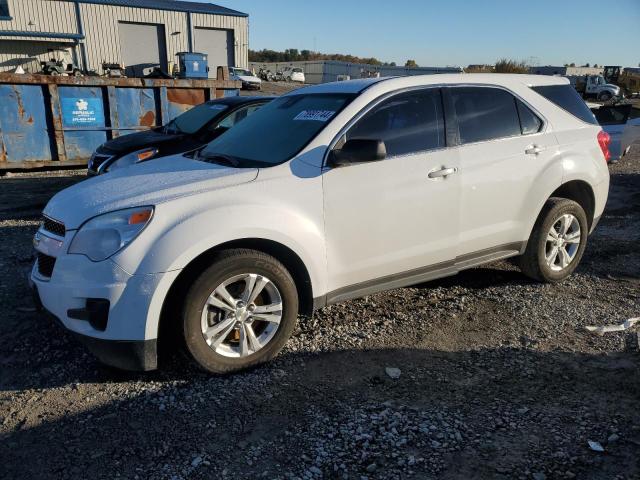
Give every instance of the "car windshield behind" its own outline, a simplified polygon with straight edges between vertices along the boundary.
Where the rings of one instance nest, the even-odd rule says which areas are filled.
[[[239,76],[253,76],[253,74],[249,71],[248,70],[235,68],[236,69],[233,69],[232,73]]]
[[[214,103],[208,102],[197,106],[178,116],[166,125],[165,130],[168,133],[174,133],[195,134],[205,126],[228,109],[227,105],[220,103]]]
[[[301,94],[282,97],[274,100],[209,144],[198,157],[204,160],[217,158],[226,159],[233,158],[233,166],[273,166],[289,160],[305,147],[324,127],[336,115],[355,97],[350,94]]]

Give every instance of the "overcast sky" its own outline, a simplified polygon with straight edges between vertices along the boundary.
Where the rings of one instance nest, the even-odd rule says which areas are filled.
[[[640,0],[409,0],[268,0],[215,0],[210,2],[250,14],[250,48],[282,50],[288,48],[316,50],[325,53],[341,53],[367,57],[373,56],[383,61],[403,63],[410,58],[425,66],[467,65],[473,63],[493,63],[501,57],[530,61],[541,64],[583,63],[634,66],[640,64]]]

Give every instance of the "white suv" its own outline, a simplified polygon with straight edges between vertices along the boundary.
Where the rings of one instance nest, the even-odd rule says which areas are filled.
[[[328,304],[454,274],[466,268],[509,257],[518,257],[523,273],[539,281],[560,282],[575,270],[584,252],[588,236],[603,212],[609,188],[607,137],[566,79],[545,76],[444,74],[398,78],[356,80],[308,87],[278,98],[192,156],[175,156],[137,165],[82,182],[55,195],[44,211],[45,219],[34,240],[38,258],[31,277],[41,303],[69,329],[79,334],[102,361],[122,368],[155,369],[157,340],[181,338],[192,359],[209,372],[229,372],[264,362],[277,354],[293,331],[297,316]]]

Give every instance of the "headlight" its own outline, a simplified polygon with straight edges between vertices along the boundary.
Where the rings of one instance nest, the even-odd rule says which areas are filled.
[[[150,159],[155,156],[158,152],[158,148],[148,148],[133,152],[128,154],[116,160],[112,163],[106,167],[105,171],[108,172],[121,168],[136,164]]]
[[[131,243],[150,221],[153,215],[154,207],[136,207],[112,212],[94,217],[81,226],[71,243],[68,253],[85,255],[93,261],[102,261],[113,255]]]

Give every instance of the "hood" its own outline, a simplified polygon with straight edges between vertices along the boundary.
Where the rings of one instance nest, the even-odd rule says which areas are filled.
[[[176,198],[250,182],[257,177],[258,169],[239,169],[193,160],[180,155],[175,155],[135,165],[103,175],[85,180],[56,194],[49,202],[43,212],[47,217],[63,222],[68,230],[76,229],[85,221],[94,216],[123,208],[164,203]]]
[[[151,130],[124,135],[109,141],[102,145],[101,148],[120,154],[127,153],[148,147],[157,146],[163,143],[180,140],[183,136],[179,134],[166,134],[161,131]]]
[[[238,75],[237,74],[237,78],[241,81],[252,83],[261,83],[261,80],[258,78],[254,76]]]

